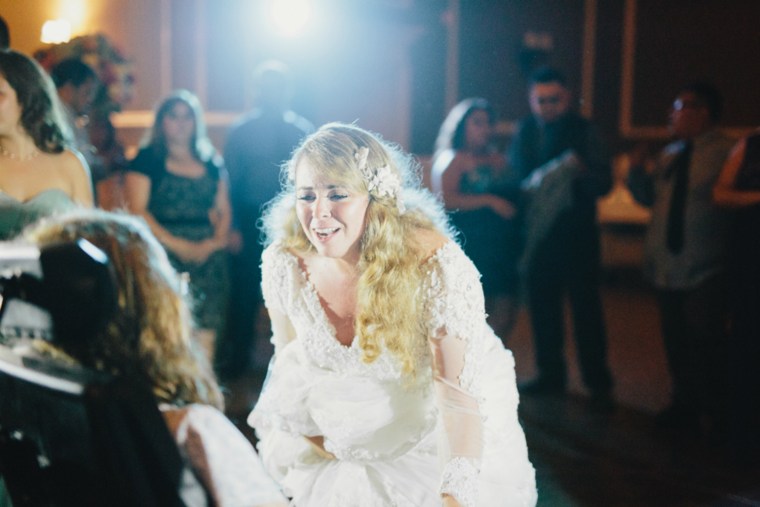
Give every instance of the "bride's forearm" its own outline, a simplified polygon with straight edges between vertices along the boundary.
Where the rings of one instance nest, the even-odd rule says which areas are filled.
[[[336,456],[329,452],[324,448],[324,436],[305,436],[304,438],[309,442],[317,453],[318,454],[325,459],[332,460],[337,459]]]
[[[461,505],[455,498],[450,495],[446,494],[444,494],[442,498],[443,502],[443,507],[461,507]]]

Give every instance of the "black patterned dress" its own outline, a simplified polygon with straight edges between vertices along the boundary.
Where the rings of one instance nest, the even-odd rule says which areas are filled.
[[[466,254],[473,262],[482,276],[481,280],[486,297],[505,295],[515,296],[518,292],[519,280],[517,273],[517,262],[520,247],[516,222],[512,219],[505,219],[488,207],[469,210],[458,210],[450,213],[451,221],[460,234],[460,241]],[[488,165],[480,165],[471,171],[465,172],[461,177],[459,184],[459,191],[464,194],[495,194],[504,197],[495,169]]]
[[[206,171],[202,177],[192,178],[172,174],[166,168],[166,161],[156,156],[149,147],[140,151],[128,170],[148,176],[151,181],[151,190],[147,209],[161,226],[174,236],[197,242],[214,236],[214,229],[209,216],[210,212],[215,206],[215,200],[220,179],[225,177],[224,167],[211,160],[204,163]],[[218,337],[223,335],[226,322],[229,280],[227,251],[220,250],[215,252],[202,264],[184,262],[168,251],[169,259],[177,271],[188,275],[194,315],[197,327],[216,330]]]

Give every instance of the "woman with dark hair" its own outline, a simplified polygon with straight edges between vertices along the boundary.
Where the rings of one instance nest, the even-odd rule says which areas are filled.
[[[68,148],[66,130],[56,92],[51,81],[42,68],[32,59],[21,53],[8,49],[0,49],[0,241],[14,237],[27,225],[44,216],[72,208],[77,205],[92,206],[93,200],[88,167],[81,155]],[[10,505],[3,483],[0,478],[0,506]]]
[[[202,111],[197,97],[188,91],[180,90],[171,94],[160,103],[156,111],[154,123],[147,133],[141,149],[130,165],[125,178],[125,199],[129,210],[145,219],[154,234],[167,250],[170,259],[177,271],[188,274],[193,299],[198,338],[207,350],[209,357],[213,357],[216,337],[223,333],[227,302],[228,270],[226,249],[231,217],[226,173],[219,157],[206,134]]]
[[[506,162],[504,156],[493,147],[492,136],[496,115],[490,103],[482,98],[469,98],[460,102],[449,112],[440,129],[436,142],[431,175],[432,190],[441,197],[455,227],[461,235],[461,242],[466,253],[481,273],[489,322],[499,336],[506,340],[515,322],[518,281],[516,268],[519,249],[517,231],[514,219],[515,207],[505,196]]]
[[[77,205],[92,206],[93,200],[88,167],[81,155],[69,148],[67,127],[62,119],[60,105],[51,80],[34,60],[21,53],[11,50],[0,50],[0,240],[14,236],[26,225],[45,215]]]

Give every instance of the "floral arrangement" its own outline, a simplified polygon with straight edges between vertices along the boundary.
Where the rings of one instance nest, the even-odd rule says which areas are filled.
[[[92,67],[100,79],[101,85],[96,97],[92,112],[93,116],[107,117],[111,112],[120,111],[133,98],[134,78],[132,62],[126,58],[120,50],[103,33],[95,33],[77,37],[65,43],[46,46],[36,51],[33,55],[47,71],[61,61],[68,58],[78,58]]]

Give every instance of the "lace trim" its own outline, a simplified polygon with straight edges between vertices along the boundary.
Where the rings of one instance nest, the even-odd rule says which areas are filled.
[[[284,249],[278,242],[266,249],[264,256],[264,288],[267,304],[281,310],[288,309],[296,327],[309,332],[299,334],[310,357],[319,366],[339,372],[362,372],[381,379],[397,379],[402,377],[402,367],[391,353],[383,352],[374,363],[367,364],[362,361],[360,349],[356,341],[349,347],[341,345],[335,338],[335,329],[327,318],[315,288],[301,267],[296,256]],[[480,337],[484,331],[485,322],[484,299],[480,282],[480,276],[475,267],[455,242],[448,242],[432,255],[423,267],[426,272],[424,290],[426,294],[426,316],[431,336],[439,329],[443,328],[467,342],[465,366],[460,376],[460,386],[478,396],[476,376],[481,369],[484,353],[484,341],[470,337]],[[419,356],[421,366],[430,363],[429,349],[421,342]]]
[[[402,377],[402,367],[392,354],[384,350],[374,363],[363,363],[361,350],[356,340],[348,347],[341,345],[335,337],[335,329],[327,318],[315,288],[299,265],[298,258],[283,248],[280,243],[275,243],[264,251],[264,290],[267,304],[282,311],[288,308],[295,327],[301,331],[299,337],[312,361],[320,367],[343,373],[359,372],[380,379],[398,379]],[[441,327],[466,342],[464,367],[459,377],[460,386],[480,399],[478,376],[485,358],[486,341],[480,339],[485,331],[486,319],[480,275],[475,267],[456,243],[448,242],[436,251],[422,268],[427,272],[422,290],[425,291],[426,317],[431,338]],[[428,347],[421,342],[419,354],[420,365],[428,366],[432,363]],[[419,380],[425,376],[421,372]]]
[[[278,245],[273,245],[263,251],[262,258],[262,292],[264,297],[265,307],[279,311],[284,311],[284,306],[281,295],[280,289],[287,281],[287,266],[282,260],[281,256],[276,255]]]
[[[455,242],[449,242],[438,250],[427,262],[427,316],[430,336],[434,338],[439,329],[445,328],[447,332],[466,342],[464,367],[459,377],[460,386],[480,399],[479,383],[477,379],[485,358],[486,341],[481,339],[485,331],[486,319],[484,297],[480,281],[480,275],[474,265]]]
[[[444,468],[442,476],[440,490],[441,494],[448,494],[456,498],[463,507],[475,507],[477,502],[478,494],[479,460],[461,457],[457,457],[450,460]]]
[[[268,248],[265,254],[271,264],[270,272],[264,275],[270,291],[280,294],[271,297],[286,307],[295,327],[300,331],[298,338],[303,341],[303,346],[311,360],[320,367],[343,373],[359,372],[380,379],[400,379],[403,375],[402,366],[393,355],[384,351],[374,362],[367,364],[362,359],[362,352],[356,339],[348,348],[337,341],[334,326],[330,323],[320,302],[316,289],[298,262],[298,258],[283,248],[278,242]]]

